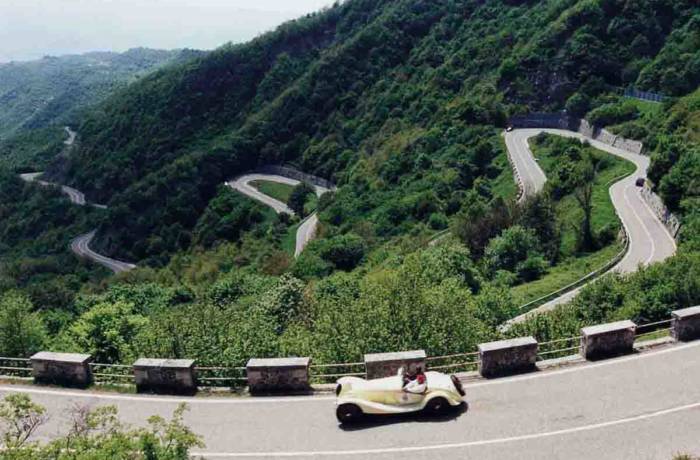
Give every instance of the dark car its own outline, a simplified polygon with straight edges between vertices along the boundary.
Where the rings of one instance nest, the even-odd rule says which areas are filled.
[[[635,185],[638,187],[642,187],[645,185],[646,179],[642,177],[638,177],[635,183]]]

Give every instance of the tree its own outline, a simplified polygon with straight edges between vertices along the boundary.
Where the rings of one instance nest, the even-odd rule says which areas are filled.
[[[39,314],[32,311],[32,305],[28,298],[16,292],[10,292],[0,297],[0,355],[12,357],[27,357],[40,350],[45,344],[47,337],[46,328]]]
[[[538,237],[544,253],[550,262],[556,262],[559,254],[561,239],[560,231],[557,226],[557,218],[554,203],[549,194],[545,192],[536,195],[525,200],[521,207],[519,221],[524,227],[533,229]]]
[[[593,165],[590,164],[580,169],[577,179],[578,186],[574,192],[574,196],[583,213],[579,227],[579,235],[577,245],[578,251],[589,251],[595,248],[595,240],[591,221],[593,213],[593,180],[595,177],[595,172]]]
[[[337,269],[344,270],[351,270],[357,266],[363,259],[365,252],[365,245],[364,241],[360,236],[353,234],[346,234],[337,236],[324,241],[320,251],[321,258],[333,264]]]
[[[315,191],[314,187],[304,182],[301,182],[294,187],[288,200],[287,204],[296,214],[302,218],[306,216],[304,207],[310,195],[314,195]]]
[[[485,257],[492,273],[502,270],[517,273],[521,279],[526,280],[536,279],[544,270],[545,266],[542,256],[538,238],[532,229],[526,229],[518,224],[503,231],[501,235],[491,240],[486,248]]]
[[[142,329],[148,325],[148,319],[142,315],[134,313],[134,304],[118,301],[113,303],[100,303],[82,315],[78,319],[69,329],[67,333],[67,346],[92,354],[96,362],[107,363],[120,363],[136,357],[136,351],[133,347],[134,339]]]
[[[0,422],[3,426],[1,449],[10,451],[10,452],[23,449],[29,439],[33,434],[47,419],[44,408],[32,402],[28,395],[22,394],[12,394],[5,397],[4,401],[0,404]]]

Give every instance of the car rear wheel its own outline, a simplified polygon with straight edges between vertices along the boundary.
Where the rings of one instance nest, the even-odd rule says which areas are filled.
[[[450,406],[448,402],[445,398],[441,397],[436,397],[427,402],[425,409],[425,413],[432,415],[439,415],[444,414],[448,410]]]
[[[337,418],[340,423],[349,423],[357,421],[362,418],[363,412],[357,405],[353,404],[345,403],[347,404],[342,404],[337,407],[336,414]]]

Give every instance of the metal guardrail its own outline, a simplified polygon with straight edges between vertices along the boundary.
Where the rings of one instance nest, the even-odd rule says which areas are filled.
[[[527,303],[517,308],[520,310],[531,310],[568,293],[592,281],[605,274],[613,268],[624,258],[628,251],[629,247],[629,240],[623,226],[623,232],[624,236],[623,241],[623,249],[612,259],[603,266],[579,279],[563,287],[558,290]]]
[[[29,359],[21,358],[0,357],[0,378],[32,378],[32,371],[31,364]]]

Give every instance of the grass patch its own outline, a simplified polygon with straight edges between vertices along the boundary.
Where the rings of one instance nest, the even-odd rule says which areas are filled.
[[[506,150],[505,139],[501,136],[501,142],[502,146],[501,153],[493,160],[493,165],[502,170],[501,173],[492,181],[492,192],[495,197],[499,197],[507,200],[516,197],[518,192],[518,188],[507,156]]]
[[[512,299],[519,307],[558,290],[582,278],[592,272],[602,267],[616,256],[623,248],[622,244],[617,243],[608,246],[596,252],[576,257],[571,257],[552,267],[546,275],[538,280],[511,288]]]
[[[261,192],[283,203],[287,203],[294,187],[290,185],[269,181],[259,180],[250,182],[251,186],[257,189]]]
[[[302,222],[293,225],[288,228],[287,233],[282,239],[281,243],[283,251],[293,256],[295,252],[296,248],[296,235],[301,223]]]

